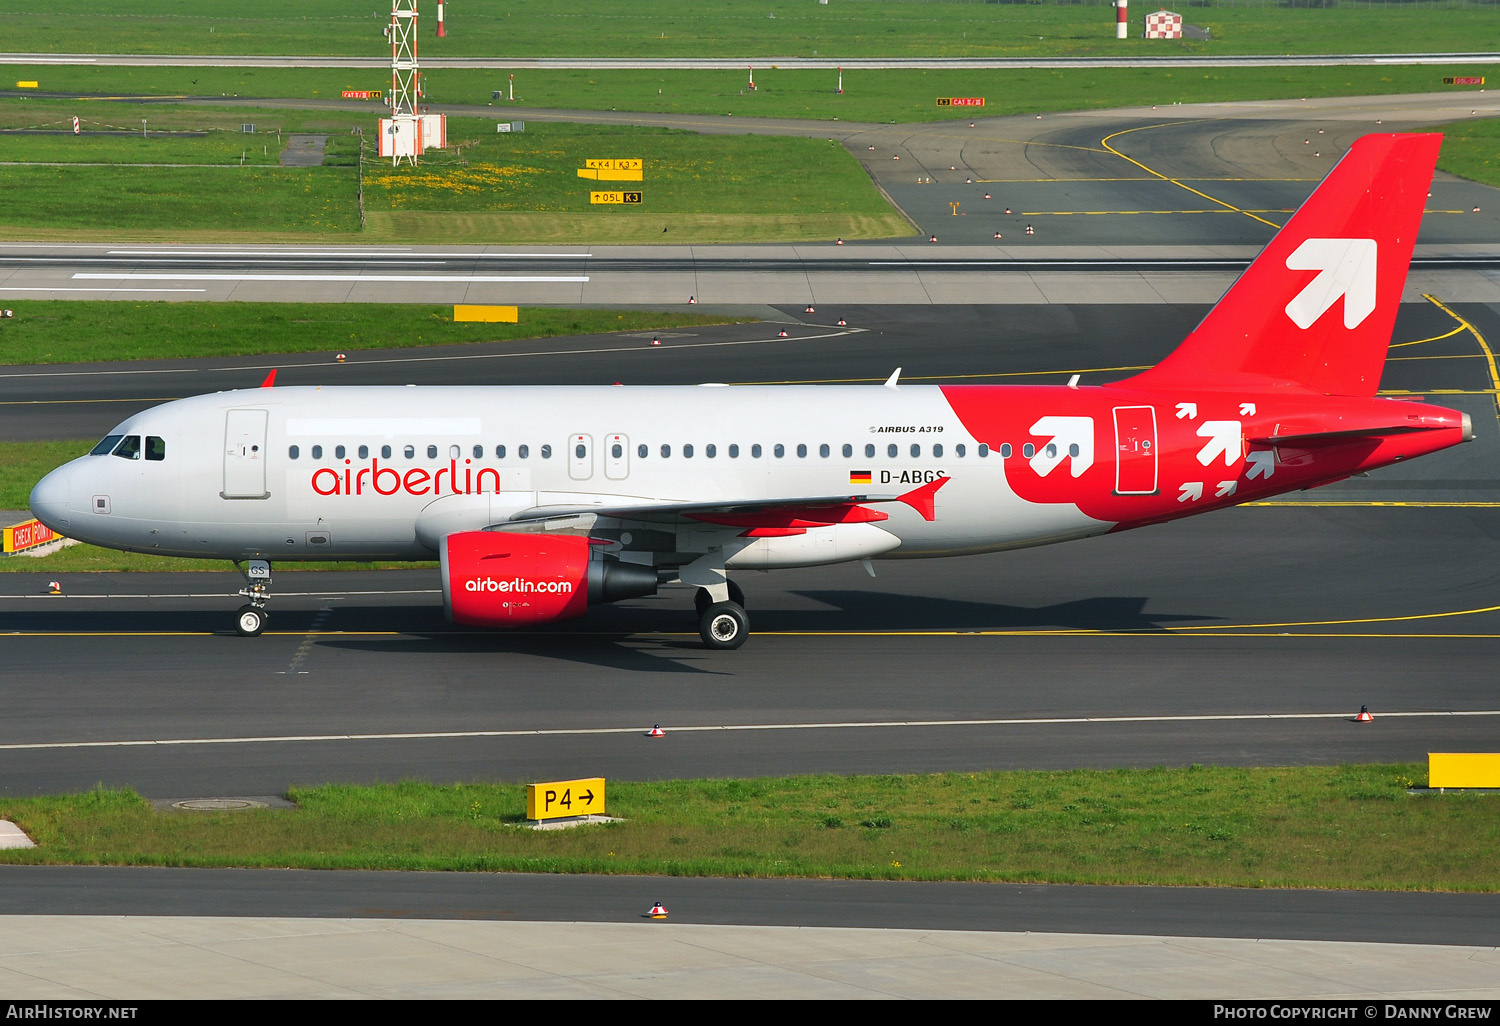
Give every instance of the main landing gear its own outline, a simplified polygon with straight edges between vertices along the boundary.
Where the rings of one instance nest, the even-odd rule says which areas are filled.
[[[238,594],[250,600],[236,612],[235,632],[241,636],[250,637],[261,635],[267,620],[266,608],[271,583],[270,562],[263,560],[250,560],[244,568],[236,559],[235,564],[247,581],[247,586],[239,590]]]
[[[743,591],[733,581],[726,581],[728,601],[715,602],[708,588],[699,588],[695,596],[695,604],[699,617],[699,632],[704,645],[711,649],[733,650],[743,645],[749,634],[749,627]]]

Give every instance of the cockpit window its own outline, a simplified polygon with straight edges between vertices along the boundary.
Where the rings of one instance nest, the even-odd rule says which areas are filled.
[[[99,455],[111,453],[119,442],[123,436],[115,434],[107,436],[90,451],[90,455]]]
[[[137,460],[141,458],[141,436],[130,435],[124,437],[112,454],[118,457]]]
[[[163,461],[165,458],[165,444],[164,439],[156,436],[146,436],[145,457],[148,461]]]

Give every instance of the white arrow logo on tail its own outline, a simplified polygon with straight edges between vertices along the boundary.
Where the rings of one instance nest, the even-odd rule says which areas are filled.
[[[1252,402],[1241,402],[1239,406],[1239,411],[1241,416],[1255,416],[1257,409],[1256,404]]]
[[[1234,495],[1237,490],[1237,481],[1232,480],[1228,481],[1223,481],[1219,482],[1215,497],[1225,497]]]
[[[1178,498],[1179,503],[1191,500],[1196,501],[1202,498],[1203,490],[1203,486],[1202,482],[1191,482],[1181,485],[1181,493]]]
[[[1376,307],[1377,243],[1372,239],[1340,239],[1308,238],[1286,259],[1288,270],[1315,270],[1321,272],[1285,306],[1285,312],[1299,328],[1306,329],[1319,319],[1341,296],[1344,300],[1344,328],[1356,328]]]
[[[1258,477],[1270,478],[1274,474],[1275,453],[1271,450],[1250,451],[1246,457],[1249,466],[1246,471],[1246,480],[1252,480]]]
[[[1198,461],[1205,466],[1210,465],[1216,457],[1222,455],[1225,466],[1230,466],[1239,454],[1241,443],[1241,421],[1206,421],[1198,428],[1196,435],[1211,439],[1197,454]]]
[[[1195,419],[1197,415],[1197,407],[1196,403],[1188,402],[1176,403],[1176,419]]]
[[[1076,479],[1091,467],[1094,461],[1094,420],[1088,417],[1044,416],[1031,426],[1030,433],[1035,436],[1049,437],[1051,441],[1039,447],[1030,462],[1032,468],[1039,476],[1046,477],[1064,459],[1071,460],[1071,474]]]

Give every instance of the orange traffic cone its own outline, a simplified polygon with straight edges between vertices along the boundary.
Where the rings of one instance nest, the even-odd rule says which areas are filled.
[[[1373,722],[1373,718],[1369,712],[1367,705],[1362,705],[1359,713],[1356,718],[1356,722]]]
[[[689,305],[692,305],[696,304],[696,299],[691,295],[688,301]]]
[[[788,337],[788,332],[784,330],[778,331],[778,336],[783,338]]]
[[[814,313],[815,311],[813,305],[809,305],[805,308],[807,313]]]
[[[937,243],[938,239],[935,234],[930,237],[930,243]]]
[[[846,326],[847,323],[845,319],[839,318],[837,322],[837,326]]]
[[[653,346],[658,346],[661,344],[659,338],[653,337],[650,344]]]
[[[648,736],[655,738],[664,737],[665,733],[657,723],[648,733]]]
[[[650,918],[657,919],[663,919],[667,917],[668,912],[658,900],[652,907],[648,914]]]

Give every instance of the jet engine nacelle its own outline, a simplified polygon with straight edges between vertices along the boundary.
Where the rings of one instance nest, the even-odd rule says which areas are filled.
[[[655,594],[659,575],[653,567],[591,558],[589,540],[580,536],[537,533],[475,531],[450,534],[440,544],[442,585],[445,613],[454,624],[484,627],[522,626],[583,616],[589,604]]]

